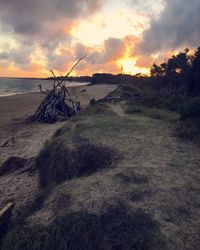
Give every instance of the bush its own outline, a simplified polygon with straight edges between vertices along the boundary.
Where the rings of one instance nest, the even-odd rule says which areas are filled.
[[[191,99],[185,104],[181,106],[180,110],[180,114],[181,122],[177,129],[177,135],[182,138],[192,140],[199,141],[200,135],[200,97],[196,97]]]
[[[177,128],[177,132],[176,133],[179,137],[183,139],[194,140],[198,141],[200,136],[200,121],[199,119],[194,121],[195,120],[189,119],[181,121],[181,122]]]
[[[38,156],[36,160],[36,165],[39,170],[40,184],[43,186],[49,185],[51,183],[59,183],[66,180],[82,176],[86,176],[91,174],[101,169],[108,167],[112,162],[114,153],[112,149],[102,145],[94,145],[89,143],[81,145],[74,149],[68,148],[59,141],[54,139],[51,143],[47,144],[45,148],[41,152]]]
[[[186,104],[181,107],[180,111],[181,119],[187,119],[189,118],[196,119],[200,118],[200,97],[196,97],[198,98],[194,98],[191,100]]]

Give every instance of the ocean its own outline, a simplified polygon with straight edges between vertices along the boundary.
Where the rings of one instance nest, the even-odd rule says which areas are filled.
[[[0,77],[0,97],[5,96],[13,95],[18,94],[29,93],[36,92],[40,91],[39,90],[38,84],[42,84],[42,89],[52,89],[53,80],[36,79],[28,78],[8,78]],[[68,82],[67,83],[66,81],[66,86],[82,86],[90,84],[88,83]]]

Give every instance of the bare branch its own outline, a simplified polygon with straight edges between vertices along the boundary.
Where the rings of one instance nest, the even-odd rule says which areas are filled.
[[[64,78],[61,82],[61,83],[65,81],[66,81],[67,78],[78,64],[79,64],[80,61],[87,57],[87,55],[85,55],[82,57],[75,63],[67,74],[68,75],[64,76]]]
[[[55,82],[59,83],[56,85],[59,86],[60,86],[61,82],[61,81],[58,80],[57,77],[53,71],[53,70],[50,69],[50,71],[54,77],[54,82],[53,86],[55,90],[56,87]]]
[[[40,92],[46,95],[50,94],[49,93],[49,91],[47,89],[46,91],[42,90],[42,84],[37,85],[39,86]]]

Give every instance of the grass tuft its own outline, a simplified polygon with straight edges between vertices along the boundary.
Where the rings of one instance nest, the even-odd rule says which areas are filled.
[[[138,210],[133,213],[128,213],[124,207],[120,206],[115,208],[110,208],[103,214],[99,216],[92,214],[80,212],[75,212],[64,217],[57,219],[51,226],[44,228],[35,227],[37,228],[22,227],[10,231],[3,241],[1,250],[13,250],[13,246],[15,246],[15,250],[34,250],[75,249],[89,250],[96,249],[141,249],[145,250],[160,249],[166,249],[166,239],[162,234],[158,223],[148,214],[141,210]]]
[[[87,176],[93,173],[109,166],[110,166],[113,161],[114,157],[114,151],[110,148],[106,146],[102,145],[96,145],[88,143],[79,146],[74,149],[68,148],[64,145],[58,140],[54,140],[50,143],[44,148],[38,156],[36,160],[36,164],[39,171],[39,179],[41,186],[49,185],[52,183],[60,183],[66,180],[83,176]]]
[[[9,174],[15,171],[24,167],[28,162],[28,160],[23,158],[17,157],[11,156],[13,157],[10,157],[5,161],[3,163],[0,167],[0,176],[5,174]]]

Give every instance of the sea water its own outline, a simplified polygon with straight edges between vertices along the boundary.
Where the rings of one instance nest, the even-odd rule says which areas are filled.
[[[42,84],[42,89],[44,90],[48,89],[52,89],[53,81],[53,80],[40,79],[24,78],[7,78],[2,77],[1,79],[0,77],[0,96],[6,96],[18,94],[28,93],[35,92],[39,92],[39,85]],[[68,82],[67,82],[64,84],[67,86],[77,86],[88,85],[89,83]]]

